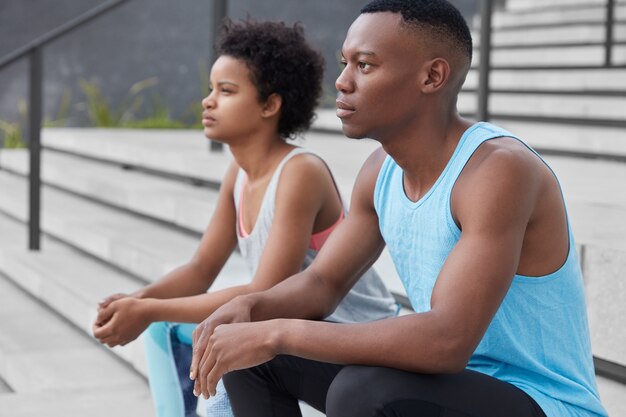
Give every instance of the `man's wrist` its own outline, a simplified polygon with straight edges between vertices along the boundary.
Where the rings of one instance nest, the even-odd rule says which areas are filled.
[[[271,329],[268,333],[270,348],[271,346],[273,352],[277,354],[290,354],[290,343],[295,332],[295,325],[298,320],[286,319],[273,319],[268,322],[272,324]]]

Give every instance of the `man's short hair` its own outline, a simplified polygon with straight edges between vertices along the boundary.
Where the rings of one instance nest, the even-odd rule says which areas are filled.
[[[368,13],[385,12],[400,13],[404,24],[408,26],[429,31],[439,39],[444,39],[466,56],[468,64],[472,61],[472,40],[469,28],[460,11],[446,0],[373,0],[361,9],[361,13]]]

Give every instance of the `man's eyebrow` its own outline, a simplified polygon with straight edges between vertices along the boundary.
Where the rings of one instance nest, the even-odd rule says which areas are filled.
[[[363,55],[370,56],[376,56],[376,53],[372,51],[364,50],[366,51],[357,51],[354,53],[350,55],[355,56],[359,56]],[[345,58],[346,53],[345,55],[342,51],[341,56],[341,57]]]

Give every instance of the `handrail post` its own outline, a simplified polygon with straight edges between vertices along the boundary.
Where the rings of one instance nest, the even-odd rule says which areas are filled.
[[[490,73],[491,35],[491,22],[493,6],[493,0],[482,0],[481,14],[480,49],[479,72],[478,97],[478,110],[477,112],[478,120],[485,121],[489,121],[489,110],[488,103],[490,91],[489,80]]]
[[[210,46],[209,61],[211,67],[217,58],[214,47],[219,35],[219,32],[222,24],[228,13],[228,0],[210,0],[212,7],[211,13],[212,29],[210,36]],[[223,143],[214,140],[210,140],[210,152],[221,152],[223,149]]]
[[[606,67],[610,67],[612,64],[612,55],[614,40],[614,35],[613,31],[614,27],[614,0],[607,0],[606,7],[605,34],[605,58],[604,62]]]
[[[38,46],[33,48],[30,54],[29,83],[29,145],[30,163],[29,186],[29,246],[30,250],[40,250],[40,237],[41,179],[40,175],[41,149],[41,144],[40,140],[42,119],[42,87],[43,65],[42,46]]]

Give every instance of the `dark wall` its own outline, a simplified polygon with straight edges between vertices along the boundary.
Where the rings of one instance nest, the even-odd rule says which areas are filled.
[[[64,94],[71,94],[69,125],[88,125],[84,94],[79,87],[79,79],[87,80],[100,87],[113,108],[121,106],[135,82],[153,77],[157,78],[158,84],[143,91],[148,102],[155,93],[163,100],[176,118],[191,117],[191,105],[203,98],[202,79],[207,77],[211,27],[210,0],[186,0],[178,2],[167,0],[134,0],[79,30],[56,41],[47,48],[44,57],[44,112],[48,119],[55,119]],[[366,0],[229,0],[229,17],[237,19],[249,16],[261,20],[282,20],[289,23],[301,22],[311,43],[323,52],[327,62],[324,104],[333,103],[334,81],[339,72],[337,57],[347,29]],[[53,28],[103,2],[103,0],[0,0],[0,57]],[[0,71],[0,119],[15,121],[18,117],[18,105],[25,102],[27,95],[26,79],[28,68],[26,62],[19,62]],[[477,0],[458,0],[457,5],[468,15],[474,10]]]

